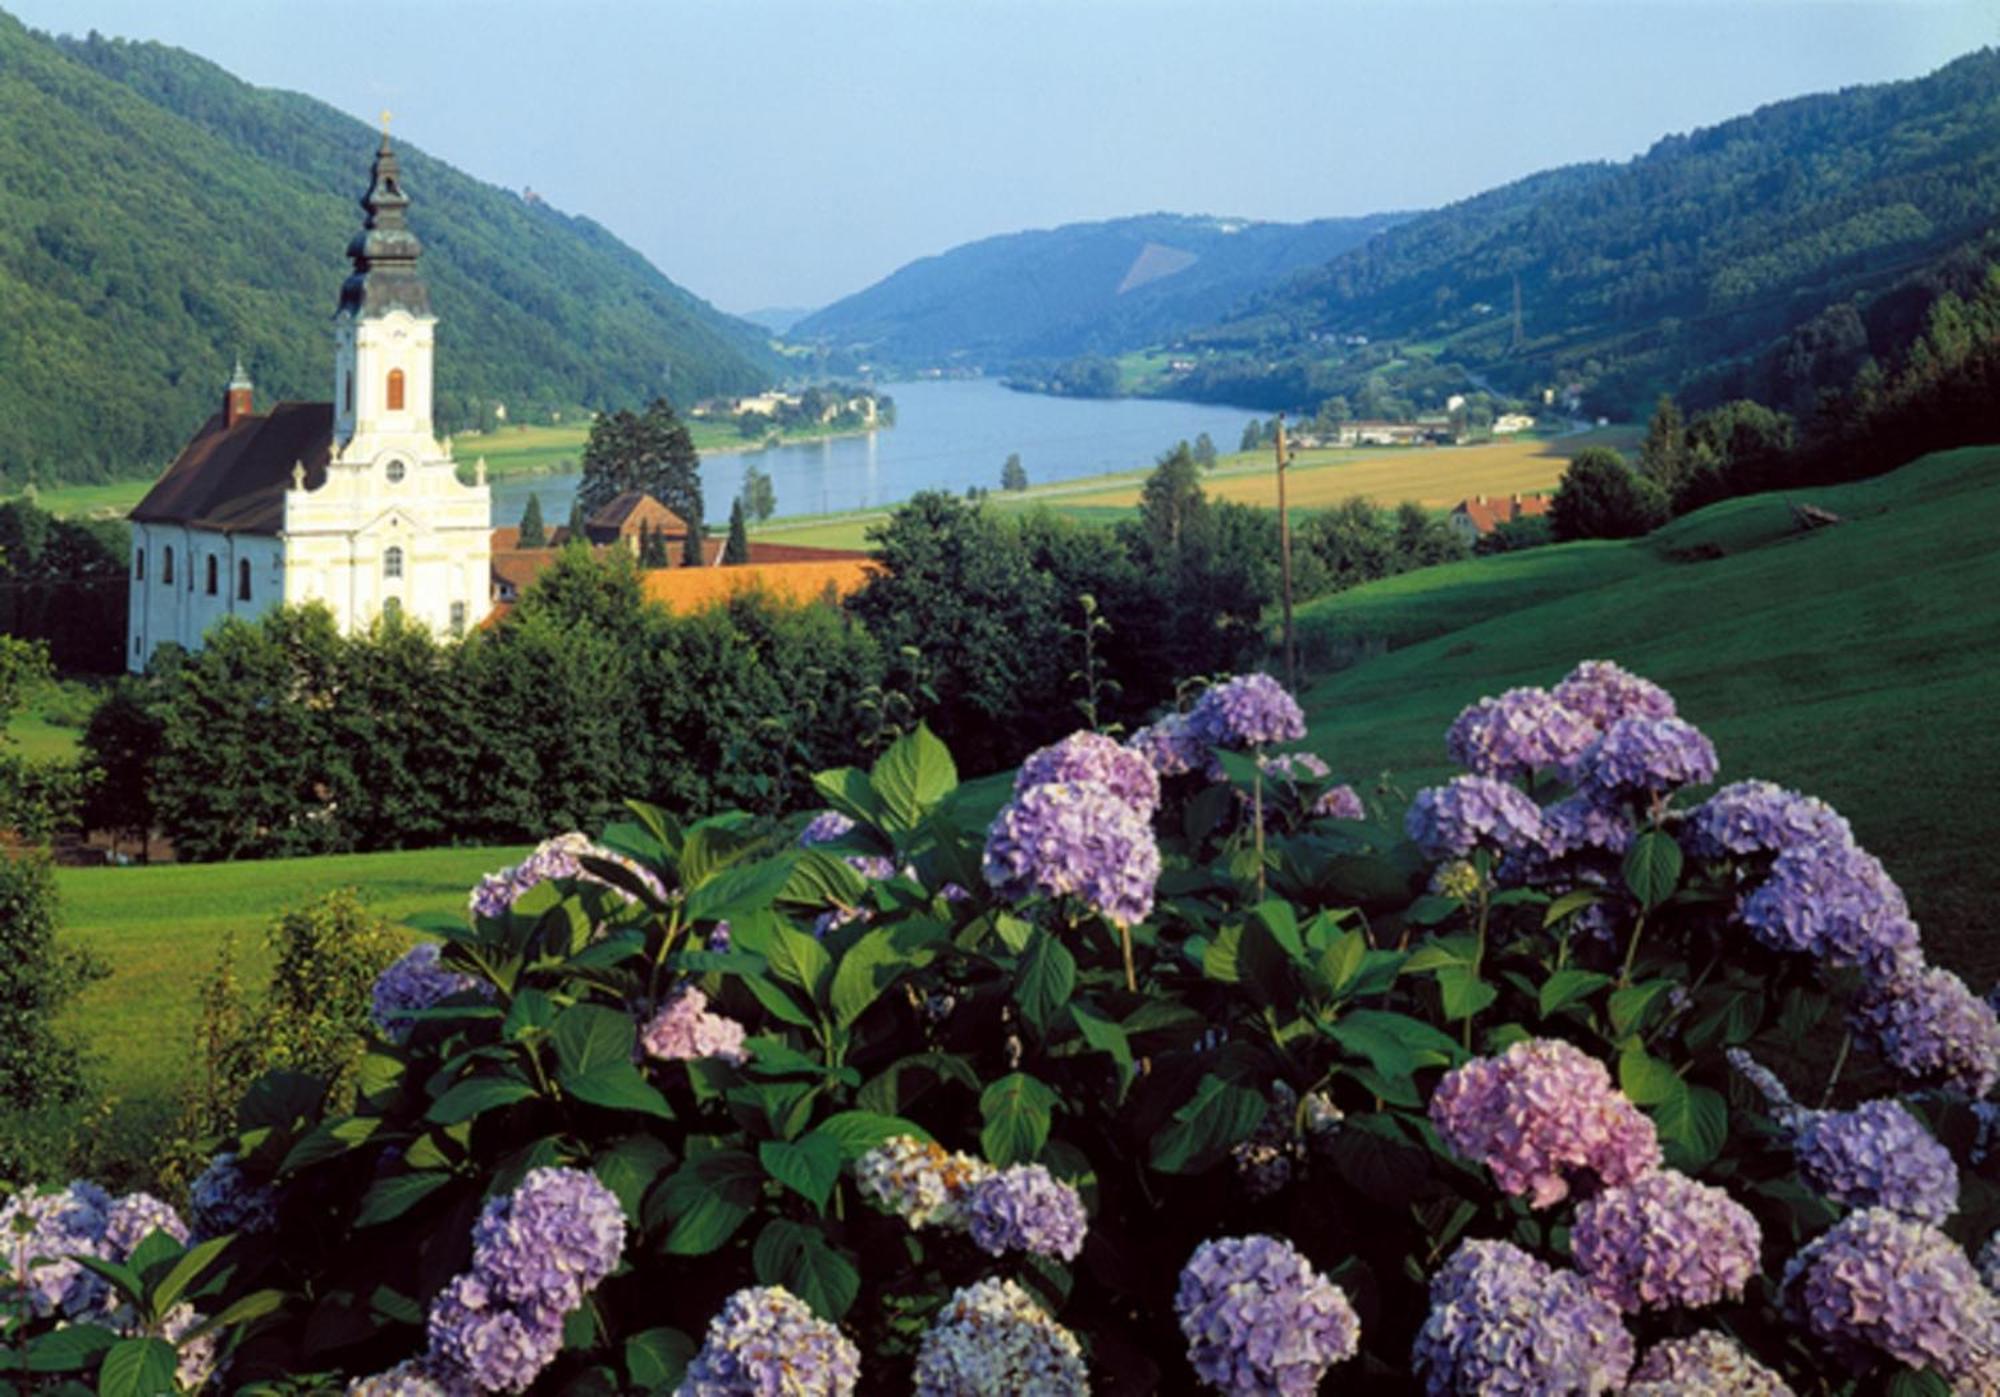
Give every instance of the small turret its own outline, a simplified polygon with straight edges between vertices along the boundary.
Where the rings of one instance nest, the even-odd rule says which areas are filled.
[[[252,415],[254,411],[254,396],[253,385],[238,357],[232,376],[226,388],[223,412],[226,429],[232,427],[239,421]]]

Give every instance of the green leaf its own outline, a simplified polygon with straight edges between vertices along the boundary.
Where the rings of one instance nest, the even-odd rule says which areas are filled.
[[[1414,926],[1427,927],[1442,923],[1463,909],[1463,905],[1458,899],[1429,894],[1417,898],[1411,905],[1404,919]]]
[[[1634,1048],[1621,1055],[1618,1072],[1620,1088],[1631,1101],[1640,1106],[1660,1105],[1686,1092],[1686,1085],[1670,1065],[1646,1053],[1643,1049]]]
[[[88,1323],[68,1325],[39,1335],[29,1342],[26,1354],[28,1371],[44,1373],[74,1371],[92,1365],[117,1342],[118,1336],[110,1329]]]
[[[1929,1369],[1920,1370],[1904,1369],[1895,1374],[1888,1382],[1886,1397],[1952,1397],[1954,1389],[1947,1380]]]
[[[1280,899],[1269,899],[1252,908],[1251,919],[1268,933],[1287,956],[1296,961],[1305,961],[1306,951],[1293,906]]]
[[[148,1298],[154,1312],[163,1314],[171,1310],[199,1275],[212,1264],[232,1239],[229,1235],[206,1240],[190,1246],[169,1269]]]
[[[245,1093],[237,1109],[238,1127],[245,1131],[265,1127],[288,1129],[301,1118],[317,1117],[326,1084],[321,1078],[307,1073],[281,1069],[268,1072],[258,1078]]]
[[[1392,1039],[1413,1056],[1417,1067],[1449,1066],[1457,1062],[1464,1056],[1461,1044],[1427,1022],[1402,1013],[1357,1008],[1346,1011],[1338,1022],[1354,1028],[1365,1029]]]
[[[844,767],[818,773],[812,778],[814,787],[832,808],[863,824],[878,825],[882,823],[882,808],[870,786],[868,775],[857,768]]]
[[[788,851],[780,855],[724,869],[692,891],[685,904],[684,915],[690,921],[704,923],[725,920],[739,920],[751,913],[769,908],[791,880],[799,851]]]
[[[1069,1000],[1075,986],[1077,967],[1074,956],[1058,938],[1045,931],[1039,931],[1018,966],[1013,997],[1038,1033],[1046,1035],[1049,1023]]]
[[[1476,938],[1468,935],[1452,935],[1431,938],[1421,943],[1408,957],[1403,966],[1405,972],[1412,973],[1456,967],[1468,967],[1475,963],[1478,955]]]
[[[181,1343],[189,1343],[217,1330],[245,1324],[274,1312],[283,1307],[288,1297],[282,1290],[266,1289],[245,1295],[201,1322],[181,1337]]]
[[[838,1025],[845,1028],[853,1023],[901,976],[929,959],[931,953],[922,947],[934,937],[928,929],[906,922],[866,932],[844,953],[833,977],[828,999]]]
[[[1240,983],[1243,979],[1242,964],[1244,928],[1241,924],[1230,924],[1219,929],[1201,954],[1202,970],[1207,978],[1227,984]]]
[[[674,1161],[673,1150],[654,1136],[639,1134],[626,1137],[598,1153],[593,1161],[592,1170],[598,1179],[618,1197],[629,1220],[638,1222],[642,1201],[647,1191]]]
[[[947,748],[923,723],[915,731],[897,740],[875,763],[868,782],[890,822],[904,831],[913,831],[927,814],[958,786],[958,772]]]
[[[394,1176],[377,1180],[363,1197],[354,1224],[357,1228],[390,1221],[401,1216],[436,1191],[453,1181],[453,1175],[440,1172],[421,1172]]]
[[[1174,1112],[1173,1123],[1153,1136],[1150,1153],[1151,1167],[1166,1173],[1198,1173],[1216,1161],[1227,1149],[1251,1135],[1269,1109],[1261,1093],[1226,1082],[1212,1073],[1202,1077],[1192,1098]]]
[[[696,1346],[690,1337],[678,1330],[668,1327],[658,1327],[628,1336],[624,1343],[623,1355],[630,1386],[649,1392],[670,1388],[682,1381],[686,1367],[696,1351]]]
[[[774,1018],[801,1027],[812,1027],[815,1021],[810,1011],[799,1004],[791,992],[758,974],[742,976],[742,982]]]
[[[816,1129],[795,1141],[767,1140],[759,1145],[759,1159],[770,1176],[811,1202],[816,1210],[822,1211],[842,1168],[843,1154],[840,1142]]]
[[[764,1171],[755,1160],[743,1152],[731,1150],[707,1154],[689,1162],[665,1181],[647,1207],[647,1226],[653,1226],[656,1206],[673,1223],[661,1246],[666,1253],[676,1255],[703,1255],[717,1250],[734,1235],[758,1198]]]
[[[1682,1091],[1659,1104],[1653,1114],[1670,1165],[1686,1172],[1698,1171],[1714,1161],[1720,1154],[1728,1133],[1728,1110],[1726,1098],[1709,1087],[1683,1085]]]
[[[541,991],[530,988],[521,990],[514,998],[502,1026],[503,1037],[509,1041],[517,1041],[531,1031],[549,1029],[556,1019],[555,1004]]]
[[[1683,869],[1683,855],[1675,839],[1664,831],[1650,830],[1638,836],[1627,851],[1623,865],[1625,885],[1649,912],[1666,901],[1676,889]]]
[[[1036,929],[1034,924],[1021,917],[1005,912],[999,912],[994,919],[995,932],[1004,946],[1013,953],[1019,954],[1026,949]]]
[[[980,1139],[987,1160],[1002,1167],[1033,1160],[1048,1138],[1057,1097],[1052,1089],[1032,1075],[1016,1072],[989,1084],[979,1099],[984,1123]]]
[[[603,1063],[583,1073],[562,1072],[559,1077],[560,1085],[571,1097],[588,1104],[608,1109],[634,1111],[667,1120],[674,1120],[674,1113],[663,1095],[646,1080],[632,1062]]]
[[[1094,1049],[1110,1054],[1122,1071],[1130,1071],[1134,1063],[1134,1057],[1128,1036],[1123,1026],[1101,1015],[1080,1001],[1069,1005],[1071,1017],[1085,1041]]]
[[[148,1231],[132,1249],[126,1260],[132,1268],[150,1281],[157,1272],[163,1271],[165,1264],[182,1255],[182,1244],[169,1234],[156,1228]]]
[[[562,1077],[582,1077],[603,1065],[632,1062],[636,1040],[636,1027],[630,1015],[596,1005],[576,1004],[562,1011],[555,1021],[552,1036]]]
[[[97,1390],[101,1397],[158,1397],[178,1391],[176,1350],[170,1342],[156,1338],[134,1338],[119,1341],[106,1352],[97,1376]]]
[[[1544,913],[1543,924],[1545,930],[1553,927],[1567,918],[1601,900],[1601,894],[1594,889],[1584,888],[1567,893],[1551,902]]]
[[[1594,993],[1605,985],[1611,983],[1611,977],[1600,973],[1571,968],[1555,972],[1540,988],[1538,995],[1539,1016],[1546,1019]]]
[[[819,1003],[833,968],[831,957],[820,942],[781,923],[775,926],[768,956],[770,971],[777,979],[801,989],[815,1003]]]
[[[760,1282],[769,1285],[781,1285],[799,1296],[822,1318],[836,1323],[859,1297],[860,1273],[846,1254],[830,1247],[820,1231],[780,1217],[767,1223],[752,1250],[753,1269]]]
[[[1622,1037],[1633,1031],[1642,1023],[1646,1013],[1653,1003],[1672,989],[1675,982],[1665,979],[1657,979],[1625,987],[1612,993],[1607,1003],[1609,1019],[1614,1037]]]
[[[910,1136],[928,1142],[934,1138],[922,1126],[898,1116],[859,1110],[838,1112],[821,1122],[812,1133],[833,1139],[838,1144],[843,1161],[851,1161],[889,1139],[901,1136]]]
[[[1368,949],[1365,936],[1359,930],[1350,930],[1342,933],[1330,944],[1319,959],[1318,970],[1336,994],[1347,989],[1359,975]]]
[[[1361,1021],[1359,1015],[1347,1015],[1326,1031],[1348,1052],[1367,1059],[1380,1074],[1391,1079],[1408,1079],[1417,1067],[1415,1056],[1396,1037],[1380,1026]]]
[[[379,1116],[348,1116],[324,1121],[291,1148],[279,1167],[278,1174],[284,1175],[348,1152],[369,1143],[384,1122]]]
[[[1498,989],[1483,979],[1468,965],[1443,967],[1437,974],[1444,1015],[1447,1021],[1456,1022],[1472,1017],[1491,1005],[1498,997]]]
[[[814,847],[802,850],[796,857],[790,876],[781,893],[780,900],[788,904],[816,908],[832,905],[853,906],[863,898],[869,885],[867,880],[840,854]]]
[[[428,1119],[439,1124],[454,1124],[471,1119],[489,1110],[507,1106],[533,1097],[537,1093],[528,1083],[515,1076],[485,1076],[465,1079],[450,1088],[432,1103],[427,1113]]]

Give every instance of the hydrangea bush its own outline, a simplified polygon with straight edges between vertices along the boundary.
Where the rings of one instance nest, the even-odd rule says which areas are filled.
[[[156,1199],[114,1199],[86,1183],[6,1203],[6,1332],[38,1372],[128,1394],[202,1385],[272,1392],[785,1394],[1050,1392],[1939,1394],[2000,1391],[2000,1201],[1993,1161],[2000,1032],[1991,1003],[1927,957],[1905,897],[1839,812],[1806,795],[1725,772],[1722,754],[1662,688],[1602,660],[1469,705],[1440,745],[1464,770],[1412,795],[1343,770],[1339,752],[1306,752],[1302,709],[1267,675],[1220,680],[1123,743],[1084,732],[1033,755],[1013,782],[960,783],[947,751],[921,728],[864,769],[824,772],[811,822],[723,815],[688,825],[647,804],[593,837],[562,836],[474,891],[471,910],[384,974],[351,1114],[310,1075],[276,1072],[252,1089],[192,1199],[192,1230]]]

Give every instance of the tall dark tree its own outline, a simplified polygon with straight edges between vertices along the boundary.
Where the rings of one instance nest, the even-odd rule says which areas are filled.
[[[1003,491],[1014,492],[1026,491],[1030,482],[1018,453],[1010,453],[1003,465],[1000,482]]]
[[[1660,394],[1639,453],[1639,470],[1671,500],[1682,488],[1691,469],[1691,464],[1683,415],[1671,395]]]
[[[525,549],[539,549],[547,546],[547,535],[538,494],[531,493],[520,521],[518,532],[518,545]]]
[[[1646,534],[1665,520],[1667,509],[1665,497],[1651,480],[1634,472],[1616,451],[1600,447],[1586,448],[1572,459],[1550,506],[1551,530],[1558,541],[1592,538],[1628,538]]]
[[[584,541],[587,518],[581,497],[573,498],[566,526],[566,534],[565,543]]]
[[[1155,545],[1169,552],[1178,551],[1206,506],[1206,500],[1200,485],[1199,470],[1188,442],[1182,441],[1158,459],[1156,466],[1143,485],[1139,508],[1142,528]]]
[[[747,532],[747,524],[743,502],[740,496],[732,505],[728,534],[721,560],[724,565],[746,565],[750,559],[750,547]]]
[[[664,530],[647,528],[642,533],[639,554],[639,565],[644,571],[671,567],[672,563],[667,542],[668,536]]]
[[[1193,443],[1192,454],[1196,464],[1204,469],[1214,468],[1218,459],[1218,452],[1213,440],[1207,432],[1201,432]]]
[[[681,565],[689,567],[703,566],[705,561],[704,548],[705,531],[699,515],[684,516],[687,528],[683,543]]]
[[[687,429],[667,399],[655,398],[640,415],[624,409],[600,418],[593,424],[582,457],[582,477],[577,496],[587,512],[593,513],[627,490],[638,490],[648,494],[690,523],[703,517],[704,511],[698,452]]]
[[[753,519],[762,522],[772,517],[776,508],[775,490],[770,476],[753,463],[745,468],[742,496],[745,507]]]

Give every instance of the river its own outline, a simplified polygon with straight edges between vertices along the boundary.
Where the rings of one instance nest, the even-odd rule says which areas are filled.
[[[1207,432],[1220,452],[1235,451],[1252,410],[1148,399],[1089,400],[1014,392],[993,380],[905,381],[882,386],[896,405],[896,426],[869,434],[757,451],[712,453],[703,457],[702,476],[710,523],[726,519],[730,500],[740,491],[746,465],[755,464],[773,479],[778,515],[814,514],[895,504],[924,489],[943,489],[960,495],[972,484],[996,490],[1007,455],[1018,452],[1031,484],[1042,484],[1145,466],[1177,442]],[[539,496],[544,517],[553,524],[567,518],[579,476],[572,474],[511,477],[491,485],[495,526],[517,524],[531,492]]]

